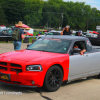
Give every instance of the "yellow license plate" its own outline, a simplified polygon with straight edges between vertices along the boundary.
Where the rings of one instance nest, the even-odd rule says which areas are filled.
[[[5,74],[1,74],[1,80],[9,80],[9,75]]]

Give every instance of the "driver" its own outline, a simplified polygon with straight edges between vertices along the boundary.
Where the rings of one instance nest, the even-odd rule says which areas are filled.
[[[77,48],[81,49],[80,53],[79,51],[80,55],[84,55],[84,54],[86,51],[86,49],[82,47],[82,45],[76,42],[73,47],[73,49]]]

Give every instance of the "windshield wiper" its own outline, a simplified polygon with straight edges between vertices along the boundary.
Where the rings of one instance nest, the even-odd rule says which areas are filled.
[[[39,51],[48,52],[46,50],[37,50],[35,51]]]
[[[41,50],[31,49],[27,49],[25,50],[30,50],[41,51],[45,52],[49,52],[51,51]]]
[[[28,50],[33,50],[40,51],[44,51],[46,50],[42,50],[30,49],[25,49]]]
[[[25,49],[28,50],[33,50],[31,49]]]

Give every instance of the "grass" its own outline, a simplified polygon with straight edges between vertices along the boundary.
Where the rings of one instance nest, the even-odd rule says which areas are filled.
[[[37,32],[34,32],[33,36],[35,36],[39,34],[38,30]],[[44,32],[40,32],[43,34],[44,34]]]

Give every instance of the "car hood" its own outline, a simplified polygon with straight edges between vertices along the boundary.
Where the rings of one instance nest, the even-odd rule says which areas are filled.
[[[13,59],[14,61],[14,59],[22,61],[26,61],[29,62],[27,61],[38,60],[46,58],[46,59],[50,58],[48,59],[56,57],[63,55],[65,54],[55,53],[53,53],[41,51],[27,50],[18,50],[20,51],[15,51],[6,53],[0,54],[0,59],[3,59],[1,58],[6,59]]]

